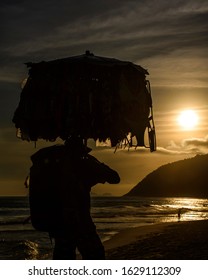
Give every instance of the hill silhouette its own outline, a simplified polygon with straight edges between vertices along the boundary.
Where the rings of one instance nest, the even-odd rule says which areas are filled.
[[[188,159],[181,160],[176,162],[167,164],[160,167],[148,175],[131,190],[124,196],[134,196],[167,197],[187,197],[208,198],[208,154],[206,155],[198,155],[192,158]]]

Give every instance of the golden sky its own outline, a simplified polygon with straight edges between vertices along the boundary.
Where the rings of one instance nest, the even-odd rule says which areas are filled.
[[[208,38],[207,34],[208,26],[208,4],[207,0],[145,1],[140,0],[122,1],[94,1],[68,0],[24,1],[9,1],[3,0],[0,5],[1,29],[0,62],[0,154],[0,195],[9,195],[24,194],[25,190],[23,184],[30,167],[30,155],[35,152],[34,143],[23,142],[15,137],[15,129],[11,121],[19,100],[21,90],[20,83],[27,75],[27,69],[23,63],[29,61],[36,62],[82,54],[88,49],[96,55],[116,58],[133,62],[148,70],[152,90],[153,108],[157,137],[157,152],[153,153],[141,148],[137,150],[125,151],[118,150],[114,155],[113,149],[105,148],[93,148],[93,154],[97,157],[119,171],[122,180],[118,186],[97,186],[94,191],[99,194],[108,193],[120,195],[128,191],[151,171],[163,164],[194,155],[208,152]],[[192,110],[198,115],[198,125],[188,130],[180,126],[178,122],[178,117],[183,110]],[[39,141],[37,148],[50,144]]]

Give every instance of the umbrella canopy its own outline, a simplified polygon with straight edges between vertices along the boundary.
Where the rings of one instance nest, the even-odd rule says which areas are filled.
[[[155,132],[152,114],[152,102],[149,84],[146,79],[147,71],[140,66],[127,61],[121,61],[116,59],[96,56],[88,51],[85,54],[77,56],[45,62],[33,63],[25,63],[29,69],[29,75],[26,83],[22,91],[19,104],[14,114],[13,121],[18,130],[18,134],[23,140],[34,141],[42,139],[53,141],[58,137],[64,140],[71,136],[78,136],[84,139],[92,138],[96,140],[104,141],[109,138],[113,146],[125,139],[129,133],[136,138],[138,146],[144,146],[144,134],[147,127],[149,135],[154,134],[154,136],[150,142],[151,151],[155,150]]]

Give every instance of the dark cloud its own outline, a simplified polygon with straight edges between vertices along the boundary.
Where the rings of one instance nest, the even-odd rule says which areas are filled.
[[[74,28],[77,23],[90,23],[95,17],[110,13],[115,9],[122,5],[122,1],[74,1],[60,0],[59,2],[52,0],[46,0],[44,1],[10,1],[10,4],[6,1],[2,1],[1,6],[1,18],[3,21],[4,33],[2,34],[4,39],[2,43],[6,44],[16,42],[26,41],[29,39],[35,39],[40,37],[49,36],[51,33],[55,37],[59,34],[54,34],[54,31],[65,26]],[[12,31],[12,35],[6,32]]]
[[[205,33],[207,29],[207,10],[196,9],[201,3],[201,8],[206,8],[207,4],[203,1],[197,4],[191,1],[175,1],[174,2],[161,1],[81,1],[38,1],[24,1],[20,2],[16,5],[3,5],[1,16],[4,29],[2,33],[2,44],[7,51],[14,55],[24,55],[28,53],[33,54],[44,49],[59,49],[68,48],[69,53],[72,45],[100,43],[104,42],[106,47],[109,43],[114,50],[114,41],[119,42],[119,46],[137,46],[140,51],[139,46],[146,45],[149,50],[146,55],[158,54],[157,45],[161,46],[160,50],[169,45],[170,51],[176,47],[187,46],[191,42],[197,44],[205,44],[206,40]]]
[[[0,52],[1,70],[0,72],[1,80],[17,80],[21,77],[23,70],[22,62],[46,60],[82,53],[88,48],[100,55],[115,56],[122,59],[145,62],[146,58],[151,60],[155,57],[164,58],[180,49],[184,57],[199,48],[198,56],[207,57],[206,49],[208,44],[207,30],[208,24],[208,5],[207,1],[166,1],[162,0],[158,1],[140,1],[136,0],[128,1],[82,1],[84,0],[70,1],[62,0],[58,2],[54,0],[36,1],[9,1],[3,0],[0,5],[1,29],[1,39]],[[148,64],[152,67],[152,63],[148,61]],[[177,53],[174,58],[179,58]]]

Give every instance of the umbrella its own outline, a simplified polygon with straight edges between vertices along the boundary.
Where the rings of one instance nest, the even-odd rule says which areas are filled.
[[[146,129],[148,130],[150,151],[156,150],[155,129],[153,118],[152,103],[149,80],[146,80],[147,70],[131,62],[111,58],[96,56],[88,51],[86,53],[82,55],[48,61],[44,61],[37,63],[25,63],[29,69],[29,75],[21,93],[19,104],[14,114],[13,121],[18,131],[18,135],[22,140],[35,141],[42,139],[54,141],[59,137],[64,140],[72,136],[78,136],[86,140],[90,138],[101,141],[111,140],[111,145],[115,146],[125,140],[130,145],[132,145],[132,138],[136,138],[136,146],[145,146],[144,136]]]

